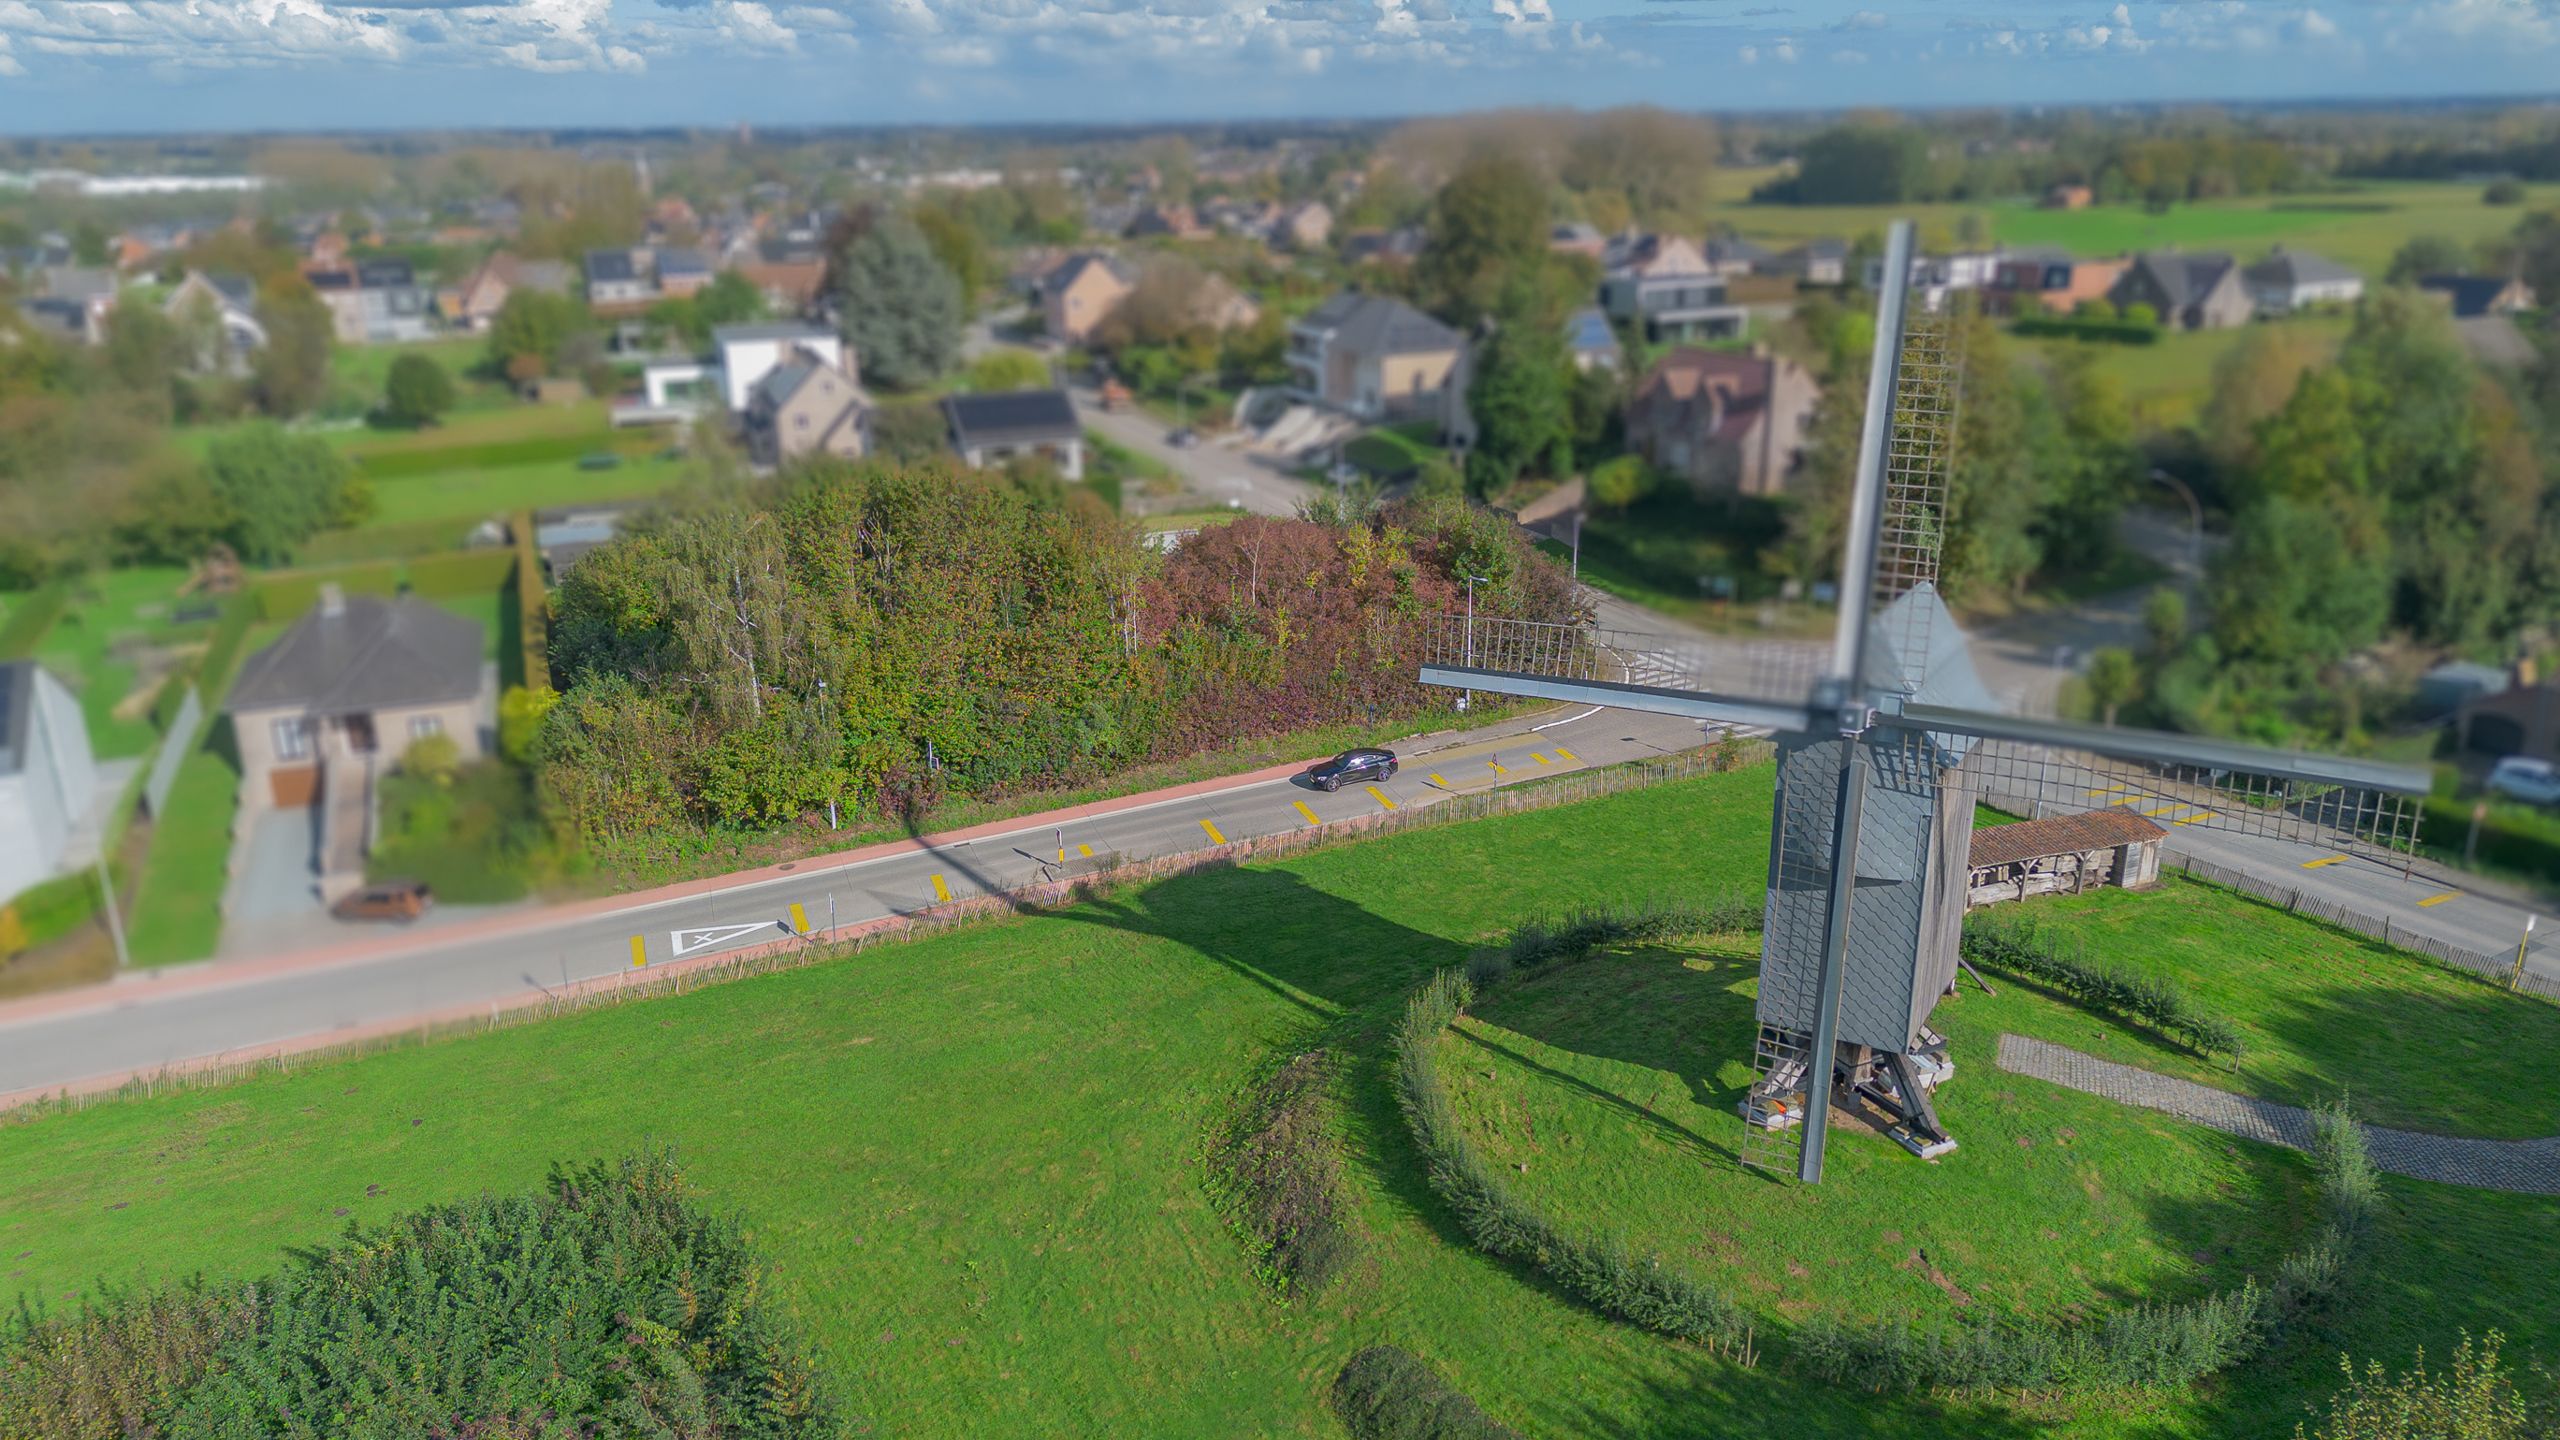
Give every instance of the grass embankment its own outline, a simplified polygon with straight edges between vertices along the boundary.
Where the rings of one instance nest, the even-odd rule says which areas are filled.
[[[1704,629],[1768,633],[1758,622],[1763,604],[1775,609],[1780,635],[1828,634],[1831,612],[1775,599],[1779,584],[1761,571],[1760,553],[1783,535],[1784,513],[1769,501],[1702,501],[1674,481],[1622,511],[1593,508],[1585,517],[1580,540],[1579,578],[1597,589]],[[1539,548],[1562,562],[1574,552],[1570,541],[1542,540]],[[1731,583],[1730,598],[1717,598],[1706,583],[1719,577]]]
[[[2516,1350],[2552,1353],[2560,1312],[2546,1282],[2560,1203],[2390,1182],[2395,1217],[2346,1322],[2302,1336],[2208,1395],[2060,1414],[1990,1402],[1883,1398],[1806,1381],[1775,1358],[1749,1370],[1600,1318],[1519,1270],[1477,1255],[1423,1181],[1392,1097],[1386,1031],[1412,988],[1533,915],[1748,889],[1764,865],[1771,771],[1765,767],[1502,820],[1431,828],[1261,866],[1206,872],[1064,910],[734,984],[195,1091],[0,1126],[0,1234],[17,1292],[55,1302],[100,1282],[257,1274],[344,1224],[478,1192],[529,1189],[552,1163],[668,1143],[716,1206],[745,1219],[851,1410],[886,1433],[987,1436],[1130,1433],[1334,1436],[1325,1393],[1348,1356],[1371,1343],[1401,1344],[1523,1434],[2155,1437],[2279,1433],[2335,1380],[2334,1345],[2392,1357],[2499,1324]],[[2059,1317],[2200,1287],[2268,1259],[2303,1223],[2304,1161],[2002,1074],[1986,1058],[2003,1027],[2174,1065],[2176,1054],[2010,984],[1945,1009],[1961,1069],[1944,1096],[1964,1149],[1928,1168],[1867,1134],[1835,1136],[1832,1181],[1815,1191],[1741,1182],[1730,1163],[1751,976],[1742,955],[1671,948],[1565,965],[1495,997],[1451,1057],[1490,1136],[1531,1167],[1510,1179],[1695,1264],[1724,1266],[1773,1331],[1808,1309],[1842,1313],[2019,1305]],[[1276,1305],[1198,1170],[1205,1135],[1273,1055],[1336,1047],[1345,1199],[1360,1251],[1348,1274],[1313,1300]],[[2333,999],[2433,984],[2423,969],[2216,892],[2182,885],[2122,905],[2176,913],[2224,950],[2164,946],[2144,964],[2218,967],[2237,942],[2271,947],[2247,1020],[2312,1074],[2379,1052],[2397,1017]],[[2553,1049],[2486,990],[2430,1017],[2441,1054],[2495,1038],[2527,1058]],[[2106,905],[2068,900],[2049,913],[2108,935]],[[2315,1038],[2281,1022],[2319,1014]]]

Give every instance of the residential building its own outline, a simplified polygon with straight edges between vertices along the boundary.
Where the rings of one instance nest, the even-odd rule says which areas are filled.
[[[1071,345],[1085,343],[1094,329],[1134,289],[1138,276],[1135,267],[1114,255],[1088,251],[1071,255],[1042,278],[1039,288],[1045,331],[1052,338]]]
[[[709,285],[717,273],[709,259],[698,249],[670,247],[655,251],[655,271],[658,290],[665,298],[688,298]]]
[[[312,610],[244,663],[223,708],[231,718],[241,771],[240,803],[244,814],[309,808],[316,819],[318,863],[324,894],[360,881],[373,827],[376,781],[417,740],[448,736],[466,760],[484,754],[483,726],[490,706],[495,668],[484,663],[482,625],[419,598],[348,595],[326,584]]]
[[[1334,222],[1333,211],[1324,202],[1311,200],[1285,209],[1273,222],[1270,231],[1270,242],[1277,247],[1302,254],[1322,250],[1329,242]]]
[[[1186,205],[1156,205],[1142,208],[1129,223],[1123,234],[1130,239],[1153,238],[1193,239],[1209,233],[1200,224],[1192,208]]]
[[[1574,221],[1555,224],[1551,227],[1548,239],[1548,248],[1555,253],[1584,255],[1596,261],[1600,259],[1607,245],[1607,236],[1587,222]]]
[[[52,329],[88,344],[103,340],[106,318],[117,302],[123,281],[116,271],[104,267],[54,266],[41,269],[34,276],[33,297],[52,302],[41,315],[30,315]]]
[[[1846,283],[1849,248],[1846,241],[1830,237],[1818,237],[1801,245],[1774,255],[1761,269],[1761,273],[1791,276],[1803,284],[1836,286]]]
[[[193,368],[203,373],[245,373],[251,355],[266,344],[267,334],[257,318],[255,285],[247,276],[190,270],[167,297],[162,310],[194,344]]]
[[[802,348],[767,373],[752,388],[742,424],[750,458],[759,465],[775,466],[813,454],[856,460],[868,452],[871,403],[854,376],[819,358],[814,352]]]
[[[1915,255],[1911,261],[1910,284],[1912,293],[1922,309],[1935,312],[1944,308],[1950,297],[1960,292],[1984,290],[1991,284],[2003,257],[2000,251],[1968,251],[1939,256]],[[1878,289],[1883,282],[1883,260],[1880,255],[1867,258],[1862,281],[1868,290]]]
[[[1303,397],[1367,421],[1427,418],[1439,420],[1445,433],[1465,428],[1455,420],[1463,411],[1467,342],[1458,332],[1398,299],[1345,291],[1292,323],[1285,355],[1295,390]]]
[[[1085,435],[1071,398],[1060,388],[993,393],[963,393],[948,396],[942,401],[951,445],[963,463],[972,468],[1000,466],[1021,458],[1037,457],[1049,461],[1064,480],[1083,479]]]
[[[759,290],[768,306],[774,311],[787,314],[804,314],[815,306],[823,290],[828,264],[822,257],[811,256],[799,258],[759,258],[740,261],[732,267]]]
[[[1419,255],[1424,243],[1424,235],[1419,227],[1407,226],[1391,230],[1373,228],[1349,232],[1342,242],[1341,253],[1345,264],[1408,264]]]
[[[0,903],[85,860],[75,853],[75,838],[93,827],[100,801],[98,773],[79,700],[36,661],[21,660],[0,664]],[[86,860],[95,859],[95,836],[91,836]]]
[[[411,263],[405,259],[391,258],[360,262],[352,267],[311,272],[306,278],[332,316],[336,340],[349,344],[408,342],[430,338],[435,332],[433,291],[417,282]]]
[[[1193,303],[1195,322],[1213,331],[1220,332],[1252,326],[1261,316],[1261,306],[1220,274],[1204,273]]]
[[[2243,324],[2256,313],[2256,304],[2232,255],[2220,252],[2189,253],[2166,251],[2137,255],[2111,290],[2108,298],[2121,309],[2139,305],[2150,307],[2164,327],[2174,330],[2221,329]]]
[[[2004,252],[1983,297],[1989,313],[2008,315],[2069,314],[2084,302],[2105,300],[2127,267],[2124,260],[2083,260],[2057,248]]]
[[[2353,304],[2365,292],[2362,275],[2310,252],[2290,250],[2280,244],[2264,259],[2248,267],[2243,274],[2259,315],[2279,317],[2322,305]]]
[[[1685,479],[1695,493],[1772,496],[1784,493],[1801,458],[1821,389],[1803,366],[1756,346],[1747,353],[1681,347],[1657,362],[1637,383],[1626,410],[1627,445],[1661,470]]]
[[[628,249],[606,249],[587,252],[584,260],[587,299],[590,307],[599,311],[643,309],[659,298],[656,285],[639,252]]]
[[[80,301],[47,296],[29,296],[16,301],[16,307],[20,315],[33,329],[59,343],[88,345],[100,343],[104,337],[103,325]]]
[[[2094,201],[2094,193],[2090,186],[2079,184],[2063,183],[2052,186],[2045,193],[2040,202],[2040,208],[2062,210],[2078,210],[2088,208]]]
[[[528,261],[502,250],[492,254],[449,294],[439,297],[439,306],[449,324],[468,331],[486,331],[511,294],[524,290],[567,296],[574,279],[565,261]]]
[[[1568,351],[1578,371],[1601,369],[1617,371],[1623,363],[1622,347],[1614,329],[1604,312],[1596,307],[1585,307],[1569,316],[1564,326]]]
[[[1727,302],[1725,279],[1714,272],[1697,245],[1679,236],[1629,234],[1613,238],[1604,251],[1600,301],[1611,318],[1633,325],[1648,342],[1701,340],[1739,336],[1747,324],[1747,310]]]
[[[1735,235],[1728,234],[1708,238],[1700,248],[1700,253],[1711,273],[1726,277],[1750,275],[1767,266],[1774,256],[1768,249]]]
[[[743,414],[750,408],[755,387],[771,373],[806,356],[850,379],[858,373],[854,356],[835,332],[802,322],[765,322],[721,326],[713,328],[714,358],[710,368],[718,370],[721,401],[732,414]]]
[[[2519,278],[2508,278],[2456,275],[2430,275],[2419,279],[2419,289],[2443,297],[2457,320],[2497,315],[2513,315],[2533,308],[2536,298],[2533,289]]]

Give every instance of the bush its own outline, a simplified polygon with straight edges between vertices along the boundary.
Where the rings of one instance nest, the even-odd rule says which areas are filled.
[[[1336,1144],[1324,1125],[1323,1098],[1330,1066],[1325,1051],[1299,1055],[1254,1089],[1246,1114],[1225,1145],[1224,1167],[1236,1193],[1242,1221],[1285,1294],[1312,1296],[1338,1275],[1353,1255],[1353,1242],[1342,1212]]]
[[[1359,1440],[1520,1440],[1520,1433],[1486,1415],[1469,1397],[1452,1389],[1426,1362],[1397,1346],[1372,1346],[1355,1354],[1338,1375],[1331,1392],[1332,1406],[1346,1429]]]
[[[2480,825],[2475,861],[2482,865],[2531,877],[2560,879],[2560,816],[2516,804],[2492,801]],[[2463,799],[2447,794],[2431,794],[2420,804],[2419,841],[2442,856],[2461,857],[2469,835],[2474,799]]]
[[[210,715],[225,693],[241,656],[249,630],[263,613],[259,597],[253,592],[240,592],[227,597],[222,603],[222,611],[197,670],[198,691]]]
[[[60,1319],[27,1312],[0,1324],[0,1434],[111,1440],[130,1435],[685,1435],[817,1440],[844,1430],[793,1325],[766,1299],[761,1267],[736,1224],[703,1214],[675,1163],[659,1155],[554,1172],[542,1194],[435,1206],[374,1229],[352,1225],[336,1247],[293,1252],[285,1270],[257,1284],[188,1284],[141,1295],[108,1297]]]
[[[2490,206],[2508,206],[2521,204],[2526,198],[2525,186],[2512,178],[2493,181],[2483,190],[2483,203]]]
[[[401,773],[441,785],[450,784],[461,762],[459,746],[451,736],[439,733],[424,736],[412,741],[402,755],[398,765]]]
[[[1762,904],[1744,897],[1734,897],[1702,906],[1664,905],[1627,909],[1584,907],[1550,918],[1537,918],[1521,924],[1502,948],[1480,953],[1470,959],[1466,977],[1479,995],[1517,971],[1534,968],[1556,960],[1581,957],[1605,945],[1659,941],[1694,935],[1757,932],[1765,916]]]
[[[2121,319],[2108,318],[2103,315],[2025,316],[2015,321],[2014,330],[2019,336],[2061,338],[2131,345],[2149,345],[2157,343],[2161,333],[2155,316],[2138,320],[2133,312],[2147,312],[2147,307],[2136,305]]]
[[[498,709],[498,744],[500,755],[511,764],[524,765],[533,764],[535,744],[539,737],[544,719],[559,702],[560,694],[546,686],[540,688],[518,685],[507,688],[501,698]]]
[[[368,875],[375,880],[398,878],[425,881],[441,900],[462,903],[496,903],[523,897],[546,854],[531,781],[520,769],[485,759],[455,768],[443,776],[401,770],[381,783],[381,836],[368,863]]]
[[[2202,1054],[2224,1056],[2236,1063],[2246,1048],[2240,1030],[2227,1019],[2200,1010],[2174,982],[2109,962],[2092,961],[2083,954],[2064,954],[2044,938],[2032,921],[1993,912],[1976,915],[1964,924],[1961,951],[1974,962],[2057,989],[2087,1007],[2141,1024]]]
[[[456,394],[452,377],[441,364],[422,354],[410,353],[395,358],[387,373],[382,409],[383,419],[392,425],[415,428],[434,423],[455,404]]]
[[[1501,1184],[1465,1137],[1432,1060],[1435,1041],[1473,999],[1473,986],[1456,970],[1442,970],[1411,997],[1394,1032],[1399,1103],[1426,1164],[1430,1187],[1456,1214],[1473,1243],[1491,1255],[1528,1264],[1603,1313],[1658,1332],[1730,1352],[1748,1350],[1750,1320],[1732,1300],[1662,1265],[1657,1257],[1639,1257],[1613,1238],[1593,1239],[1567,1234]]]
[[[2378,1359],[2360,1373],[2344,1354],[2339,1358],[2346,1385],[2328,1401],[2327,1413],[2315,1432],[2296,1425],[2295,1440],[2530,1440],[2553,1433],[2537,1425],[2511,1375],[2502,1366],[2503,1335],[2494,1329],[2476,1346],[2466,1330],[2455,1349],[2450,1374],[2429,1373],[2423,1349],[2409,1373],[2394,1380]]]

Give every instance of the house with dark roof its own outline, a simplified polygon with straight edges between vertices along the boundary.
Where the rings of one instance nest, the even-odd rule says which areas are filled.
[[[465,759],[484,754],[482,730],[494,687],[493,667],[483,663],[484,630],[472,620],[413,596],[345,595],[336,585],[323,585],[314,607],[279,638],[247,658],[226,700],[240,763],[243,813],[311,808],[317,817],[323,890],[360,880],[371,827],[377,777],[418,741],[439,735],[451,738]]]
[[[2104,301],[2128,266],[2122,259],[2084,259],[2059,249],[2038,248],[2002,252],[1991,279],[1982,293],[1987,313],[2005,315],[2070,314],[2085,302]]]
[[[352,266],[311,271],[306,278],[332,316],[335,339],[346,344],[414,342],[433,336],[436,309],[433,288],[418,282],[411,262],[397,257],[363,261]]]
[[[2533,308],[2536,299],[2533,289],[2519,278],[2457,275],[2428,275],[2417,281],[2420,290],[2443,297],[2457,321],[2494,315],[2513,315]]]
[[[100,803],[98,773],[78,698],[32,659],[0,664],[0,904],[30,887],[94,857],[94,837],[87,858],[74,853],[75,837],[90,825]]]
[[[1585,221],[1558,222],[1551,226],[1547,242],[1549,250],[1554,253],[1584,255],[1596,261],[1600,259],[1607,244],[1607,237],[1594,226]]]
[[[2227,253],[2163,251],[2137,255],[2107,296],[2120,310],[2139,305],[2150,307],[2163,327],[2174,330],[2220,329],[2242,325],[2256,314],[2256,303],[2234,258]]]
[[[1846,282],[1849,247],[1846,241],[1833,237],[1818,237],[1804,244],[1776,254],[1759,268],[1761,273],[1791,276],[1806,285],[1840,285]]]
[[[565,296],[570,293],[574,278],[566,261],[522,259],[506,250],[495,251],[456,288],[439,297],[438,306],[450,324],[469,331],[486,331],[511,294],[524,290]]]
[[[963,463],[973,468],[1001,466],[1018,459],[1036,457],[1049,461],[1064,480],[1082,480],[1084,464],[1084,433],[1073,402],[1063,389],[1047,389],[1006,392],[952,394],[942,401],[951,446]]]
[[[1627,446],[1661,470],[1685,480],[1695,493],[1772,496],[1784,493],[1801,458],[1821,390],[1804,366],[1755,346],[1749,354],[1680,347],[1658,361],[1638,380],[1626,407]]]
[[[1365,421],[1429,419],[1439,422],[1444,435],[1465,432],[1464,399],[1468,370],[1466,338],[1442,322],[1393,297],[1344,291],[1291,324],[1285,356],[1298,395]]]
[[[1578,370],[1586,372],[1595,369],[1618,370],[1623,360],[1621,344],[1605,313],[1595,306],[1576,310],[1565,322],[1565,335],[1568,352]]]
[[[2357,272],[2312,253],[2293,250],[2279,245],[2264,259],[2246,268],[2245,281],[2260,315],[2278,317],[2319,306],[2355,303],[2364,294],[2364,278]]]
[[[716,270],[709,258],[698,249],[669,247],[655,251],[655,270],[658,290],[664,296],[672,298],[690,297],[708,286],[716,275]]]
[[[1717,272],[1696,244],[1680,236],[1632,233],[1612,238],[1601,256],[1604,276],[1599,299],[1610,317],[1632,324],[1649,341],[1714,339],[1741,335],[1747,321],[1746,308],[1728,303],[1725,277]]]
[[[1700,253],[1711,272],[1724,276],[1751,275],[1766,267],[1775,257],[1767,248],[1736,235],[1727,234],[1709,237],[1700,248]]]
[[[192,365],[199,372],[241,374],[247,371],[250,356],[266,345],[267,335],[256,315],[255,284],[247,276],[190,270],[164,301],[163,313],[176,323],[192,348]]]
[[[627,248],[591,250],[583,257],[587,299],[591,309],[635,311],[655,302],[659,297],[655,281],[637,253]]]
[[[758,465],[775,466],[809,455],[825,455],[857,460],[868,452],[871,403],[854,378],[807,350],[798,350],[754,384],[741,424],[751,460]]]

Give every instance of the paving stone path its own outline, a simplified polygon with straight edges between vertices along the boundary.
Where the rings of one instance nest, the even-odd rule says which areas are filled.
[[[2002,1033],[1996,1060],[2003,1069],[2122,1103],[2172,1114],[2239,1137],[2300,1150],[2308,1149],[2314,1129],[2308,1111],[2109,1061],[2044,1041]],[[2367,1126],[2368,1148],[2377,1167],[2390,1173],[2442,1183],[2528,1194],[2560,1194],[2560,1135],[2518,1142],[2461,1137]]]

